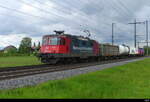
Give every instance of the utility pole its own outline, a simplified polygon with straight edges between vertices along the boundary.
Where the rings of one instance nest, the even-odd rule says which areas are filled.
[[[116,23],[112,23],[112,45],[114,45],[114,24]]]
[[[138,48],[140,48],[140,42],[138,42]]]
[[[146,20],[146,37],[147,49],[147,57],[149,53],[148,49],[149,51],[148,46],[148,39],[149,41],[148,37],[149,33],[148,24],[148,20]]]
[[[134,45],[136,49],[137,46],[137,24],[143,24],[145,22],[137,22],[136,19],[135,19],[134,23],[127,23],[130,24],[134,24]]]

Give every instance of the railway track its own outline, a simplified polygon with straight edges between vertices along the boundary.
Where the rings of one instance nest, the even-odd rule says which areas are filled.
[[[73,69],[82,68],[92,66],[105,64],[118,62],[125,61],[133,59],[135,59],[138,57],[133,57],[131,58],[121,59],[109,60],[98,62],[84,63],[80,63],[65,65],[38,65],[30,66],[16,67],[1,69],[0,70],[0,81],[9,79],[18,78],[20,77],[33,75],[46,73],[53,72],[68,70]],[[141,58],[143,58],[142,56]]]

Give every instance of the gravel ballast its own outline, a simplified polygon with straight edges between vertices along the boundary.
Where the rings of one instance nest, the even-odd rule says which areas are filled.
[[[55,80],[62,79],[78,75],[83,74],[90,72],[92,72],[108,68],[112,68],[111,67],[123,65],[131,62],[139,61],[144,59],[146,58],[138,58],[140,59],[135,59],[127,61],[125,61],[114,63],[100,65],[87,67],[84,68],[74,69],[64,71],[54,72],[42,74],[33,75],[31,76],[27,76],[19,78],[12,79],[8,80],[0,81],[0,90],[6,89],[21,88],[19,87],[29,86],[36,85],[41,83],[46,82],[50,80]]]

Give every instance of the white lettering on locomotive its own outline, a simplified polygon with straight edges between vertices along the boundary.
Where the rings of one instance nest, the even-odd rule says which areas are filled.
[[[93,49],[94,48],[86,47],[77,47],[73,46],[73,49],[76,50],[85,50],[92,51]]]

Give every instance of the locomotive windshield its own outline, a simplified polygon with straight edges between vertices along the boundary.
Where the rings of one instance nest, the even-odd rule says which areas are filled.
[[[53,38],[49,38],[49,45],[59,45],[60,39],[60,38],[55,37]]]
[[[57,37],[45,37],[43,40],[43,45],[65,45],[65,39]]]

